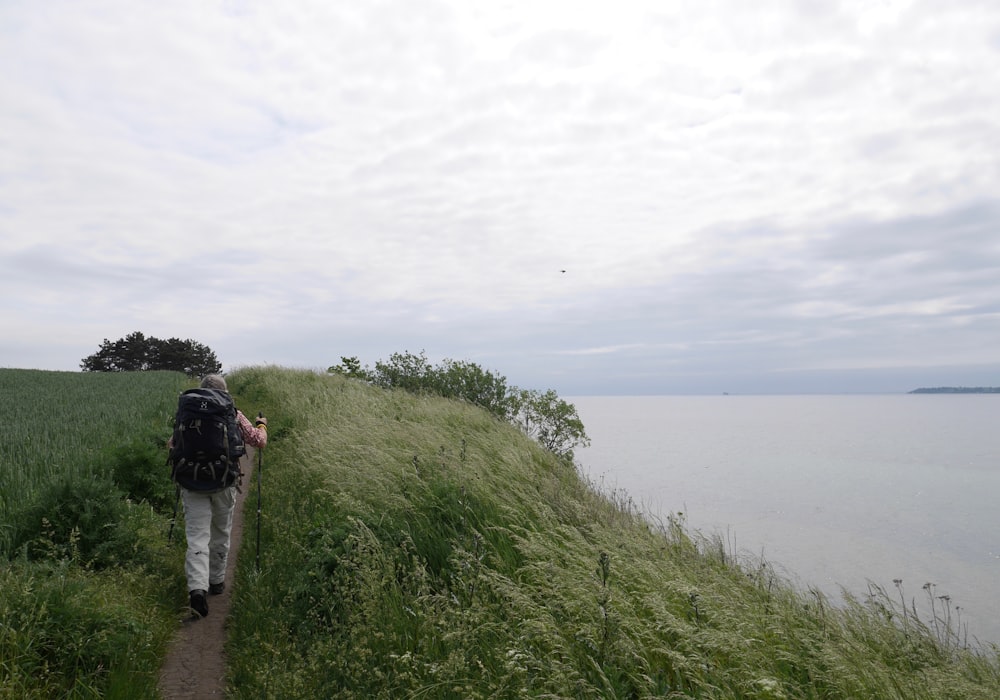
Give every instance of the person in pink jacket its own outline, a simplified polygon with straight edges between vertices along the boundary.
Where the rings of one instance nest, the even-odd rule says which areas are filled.
[[[184,508],[187,549],[185,565],[190,607],[200,618],[208,615],[207,595],[219,595],[224,591],[237,484],[222,485],[177,477]],[[236,410],[236,420],[244,443],[262,449],[267,443],[267,419],[261,415],[257,417],[255,426],[241,411]],[[225,379],[216,373],[203,377],[200,387],[228,393]],[[173,437],[167,447],[173,448]]]

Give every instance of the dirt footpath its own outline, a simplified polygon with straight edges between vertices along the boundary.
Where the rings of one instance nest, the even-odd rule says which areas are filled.
[[[160,674],[159,689],[164,700],[225,698],[225,677],[226,663],[224,648],[227,636],[226,623],[231,601],[235,567],[242,541],[244,518],[244,502],[248,494],[255,489],[253,482],[256,450],[248,446],[248,452],[241,465],[244,474],[242,493],[238,491],[231,533],[231,546],[227,564],[226,587],[222,594],[208,596],[209,614],[205,619],[191,619],[187,615],[173,641]],[[255,522],[252,515],[249,523]]]

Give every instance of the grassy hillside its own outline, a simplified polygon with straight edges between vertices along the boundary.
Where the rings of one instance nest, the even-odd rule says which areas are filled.
[[[832,604],[816,593],[793,591],[766,566],[736,567],[720,542],[703,540],[675,520],[653,526],[636,515],[626,494],[599,495],[566,463],[475,406],[425,396],[385,391],[342,377],[275,368],[248,368],[227,377],[240,407],[269,414],[271,442],[263,455],[261,569],[255,567],[255,493],[251,493],[234,594],[229,651],[231,696],[237,698],[626,698],[994,698],[1000,696],[1000,654],[996,648],[969,650],[941,623],[924,626],[879,590],[869,600]],[[0,387],[36,395],[41,405],[92,381],[56,415],[0,407],[0,420],[17,437],[19,487],[0,512],[0,698],[156,697],[155,677],[167,640],[184,615],[183,540],[166,543],[173,494],[163,462],[172,405],[186,381],[182,375],[89,375],[0,370]],[[51,471],[51,453],[32,446],[62,434],[58,470]]]
[[[833,606],[818,593],[794,591],[764,565],[749,570],[735,566],[721,544],[693,537],[678,521],[653,526],[636,515],[627,496],[600,497],[565,463],[473,406],[399,392],[385,392],[342,378],[271,369],[242,371],[230,380],[236,393],[260,402],[271,417],[273,443],[265,453],[262,558],[259,574],[244,551],[232,625],[231,679],[235,697],[449,697],[988,698],[1000,697],[1000,662],[996,648],[971,652],[941,626],[927,628],[877,589],[871,599]]]

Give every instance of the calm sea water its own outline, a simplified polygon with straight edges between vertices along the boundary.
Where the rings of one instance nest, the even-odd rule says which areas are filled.
[[[949,595],[971,637],[1000,644],[1000,396],[996,395],[903,395],[578,397],[566,399],[575,405],[593,443],[575,452],[584,473],[604,488],[624,489],[648,514],[684,513],[690,527],[705,534],[719,534],[739,553],[762,556],[798,586],[814,586],[839,600],[841,587],[862,597],[872,581],[895,595],[894,579],[902,579],[905,596],[921,608],[928,595],[921,588],[930,581],[937,596]]]

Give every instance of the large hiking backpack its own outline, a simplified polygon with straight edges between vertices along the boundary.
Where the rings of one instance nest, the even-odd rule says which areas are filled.
[[[175,419],[170,460],[172,467],[172,478],[180,484],[190,489],[207,491],[220,489],[235,484],[240,476],[239,461],[246,451],[236,414],[236,409],[231,396],[224,391],[207,388],[198,388],[185,391],[180,395]]]

